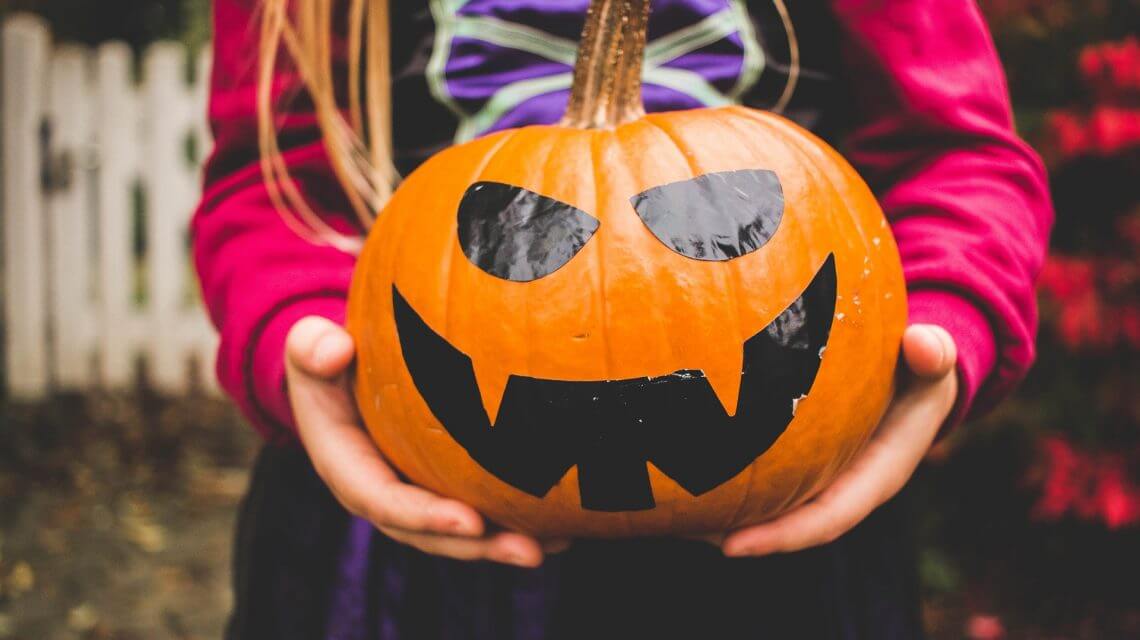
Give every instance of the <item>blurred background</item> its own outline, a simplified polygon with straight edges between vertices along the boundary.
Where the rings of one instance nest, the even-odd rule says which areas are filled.
[[[196,196],[196,169],[210,140],[201,126],[203,51],[209,37],[207,0],[0,0],[4,29],[3,290],[6,361],[0,407],[0,640],[219,638],[229,605],[229,545],[256,438],[211,385],[212,336],[200,314],[185,256],[184,217],[147,215],[159,203],[188,217]],[[1039,362],[1016,396],[987,420],[961,428],[933,451],[910,489],[920,496],[921,565],[927,626],[933,638],[1140,638],[1140,187],[1140,3],[1136,0],[982,0],[1009,75],[1020,130],[1048,161],[1058,213],[1050,258],[1039,283],[1042,315]],[[142,125],[135,132],[113,126],[132,113]],[[99,265],[88,279],[76,266],[85,261]]]

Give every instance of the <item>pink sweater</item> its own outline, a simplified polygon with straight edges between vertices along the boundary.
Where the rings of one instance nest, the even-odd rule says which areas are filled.
[[[854,94],[853,125],[842,149],[878,194],[898,240],[909,289],[910,322],[939,324],[949,331],[959,347],[960,398],[951,424],[992,407],[1021,379],[1034,358],[1036,311],[1033,284],[1045,252],[1052,214],[1044,170],[1036,154],[1015,134],[1005,79],[992,42],[974,2],[967,0],[832,0],[844,74]],[[265,438],[280,442],[292,439],[292,419],[284,387],[283,344],[290,326],[306,314],[342,321],[354,257],[328,247],[314,246],[290,232],[271,204],[258,166],[255,99],[257,30],[252,27],[252,0],[215,1],[215,56],[209,112],[217,145],[206,169],[204,198],[193,222],[193,249],[206,303],[221,335],[217,372],[222,384]],[[280,126],[286,162],[312,204],[342,229],[350,229],[348,210],[328,164],[311,111],[304,100],[296,100]],[[278,96],[296,89],[298,79],[283,71],[277,78]]]

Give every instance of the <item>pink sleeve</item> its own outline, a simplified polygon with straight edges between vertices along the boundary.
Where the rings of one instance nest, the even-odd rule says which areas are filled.
[[[849,83],[855,88],[857,121],[846,153],[879,196],[898,240],[910,294],[910,322],[939,324],[951,333],[959,349],[960,398],[950,424],[990,409],[1023,377],[1035,356],[1036,310],[1034,282],[1043,260],[1053,215],[1044,169],[1038,157],[1015,133],[1005,77],[992,41],[975,2],[968,0],[835,0],[835,8],[844,32]]]
[[[206,167],[204,196],[192,224],[193,253],[206,304],[221,337],[217,367],[218,380],[267,440],[290,440],[294,429],[284,386],[284,339],[291,325],[303,316],[313,314],[343,322],[346,294],[355,258],[332,248],[313,245],[288,228],[271,202],[260,171],[256,128],[257,28],[253,12],[257,0],[216,0],[214,7],[215,45],[209,116],[216,144]],[[278,129],[286,163],[311,204],[341,230],[351,229],[349,210],[329,166],[310,105],[300,96],[290,102]],[[290,74],[278,73],[275,84],[278,98],[296,90],[300,82]]]

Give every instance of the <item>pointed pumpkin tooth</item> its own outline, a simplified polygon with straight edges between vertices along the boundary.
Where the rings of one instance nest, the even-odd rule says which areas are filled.
[[[737,410],[741,381],[743,362],[743,350],[739,349],[736,358],[723,358],[715,365],[707,365],[702,370],[714,392],[730,417],[734,416]]]
[[[491,424],[494,425],[504,395],[505,389],[510,377],[510,372],[494,362],[484,363],[473,361],[472,366],[483,405]]]

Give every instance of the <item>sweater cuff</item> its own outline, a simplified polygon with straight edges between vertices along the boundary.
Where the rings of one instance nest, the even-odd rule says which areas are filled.
[[[296,440],[296,427],[287,393],[285,374],[285,342],[289,331],[296,322],[307,316],[322,316],[340,325],[344,324],[346,303],[343,297],[320,296],[300,299],[277,311],[265,326],[259,336],[255,336],[256,343],[246,367],[245,376],[250,400],[263,424],[259,425],[259,430],[268,441],[277,444],[287,443]]]
[[[943,435],[971,415],[974,400],[994,369],[996,361],[996,341],[994,332],[985,314],[967,298],[949,291],[933,289],[919,289],[908,293],[909,324],[929,324],[941,326],[952,336],[957,348],[958,396],[955,405],[942,429]]]

